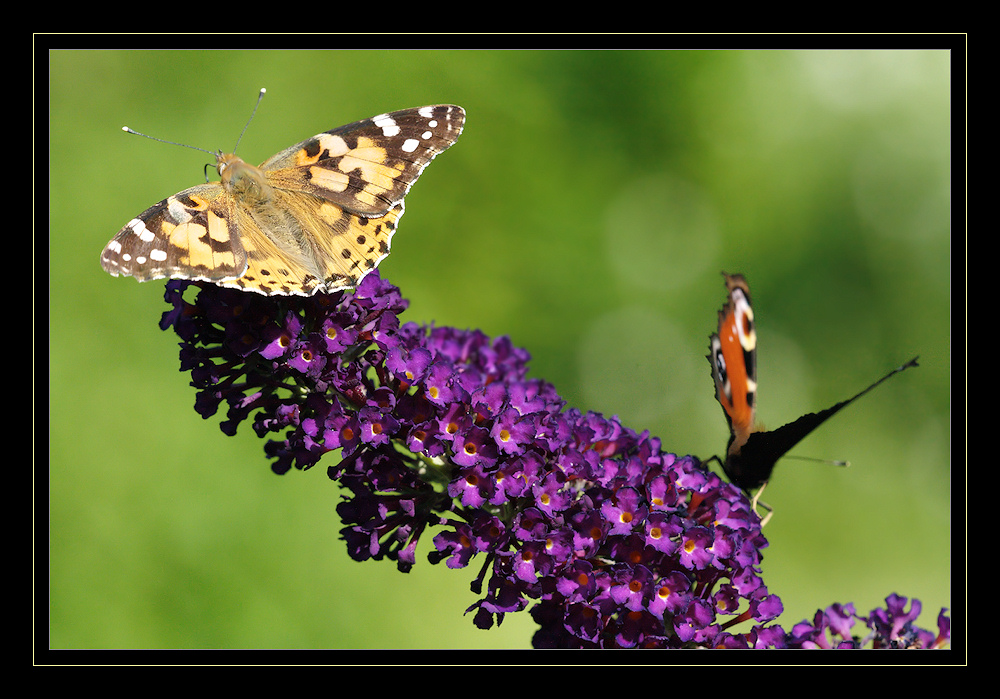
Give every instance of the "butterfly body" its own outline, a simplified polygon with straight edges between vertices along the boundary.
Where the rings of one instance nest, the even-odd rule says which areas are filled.
[[[404,197],[429,162],[456,141],[464,126],[465,111],[454,105],[437,105],[384,114],[325,132],[285,149],[255,168],[234,154],[217,153],[216,166],[221,181],[193,186],[152,206],[123,227],[102,253],[101,266],[113,276],[131,276],[140,281],[163,278],[199,280],[269,295],[308,295],[354,287],[389,254],[391,240],[404,209]]]
[[[810,413],[773,431],[763,431],[756,423],[757,372],[756,367],[756,334],[748,284],[743,276],[724,274],[728,293],[727,302],[719,312],[718,330],[710,336],[710,360],[717,398],[724,411],[731,431],[725,459],[720,461],[729,480],[747,492],[765,485],[770,478],[776,462],[813,430],[842,409],[892,376],[917,364],[917,357],[893,370],[855,395],[817,413]]]

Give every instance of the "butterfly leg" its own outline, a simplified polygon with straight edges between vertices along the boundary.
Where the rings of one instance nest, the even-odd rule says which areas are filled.
[[[773,515],[773,508],[766,503],[759,500],[759,499],[767,484],[766,480],[753,496],[751,503],[753,512],[760,518],[760,515],[757,509],[758,504],[768,512],[761,520],[761,529],[765,526]]]

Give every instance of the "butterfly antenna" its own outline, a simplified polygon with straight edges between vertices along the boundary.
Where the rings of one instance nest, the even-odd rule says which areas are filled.
[[[186,144],[166,140],[150,136],[134,130],[129,127],[123,125],[122,130],[128,133],[145,137],[155,141],[162,142],[168,144],[175,145],[192,149],[207,153],[211,155],[215,156],[216,154],[208,150]]]
[[[843,460],[831,460],[805,456],[793,455],[786,455],[781,458],[786,459],[791,459],[804,461],[808,461],[843,467],[848,467],[851,465],[849,461]]]
[[[242,138],[251,121],[253,120],[260,102],[266,92],[266,88],[261,88],[256,102],[252,112],[241,133],[233,150],[233,153],[235,153]]]

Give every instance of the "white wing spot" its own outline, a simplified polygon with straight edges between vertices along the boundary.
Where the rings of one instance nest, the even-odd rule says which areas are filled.
[[[174,223],[180,224],[189,222],[193,217],[186,206],[174,197],[171,197],[167,199],[168,205],[168,210]]]
[[[429,130],[424,132],[421,136],[421,138],[425,139],[429,139],[433,136],[433,132]]]
[[[139,219],[134,219],[127,224],[127,227],[144,242],[150,242],[155,238],[154,234],[145,226],[144,222]]]
[[[398,135],[400,131],[399,127],[391,117],[385,114],[374,117],[372,120],[375,125],[382,129],[383,135],[387,137],[392,137]]]
[[[415,151],[419,145],[419,141],[416,139],[406,139],[402,145],[401,148],[403,151],[409,153]]]
[[[155,249],[150,252],[150,259],[160,262],[165,261],[167,256],[165,251],[157,249]]]

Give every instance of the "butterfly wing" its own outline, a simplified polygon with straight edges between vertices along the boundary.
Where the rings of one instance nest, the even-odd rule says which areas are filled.
[[[192,187],[155,204],[123,227],[105,247],[101,256],[102,268],[113,276],[131,276],[141,281],[163,278],[201,280],[217,283],[238,278],[247,270],[247,255],[240,241],[237,222],[230,214],[233,204],[230,196],[218,182]]]
[[[731,431],[729,453],[739,449],[754,429],[756,417],[756,337],[748,285],[742,275],[725,275],[728,292],[727,302],[719,312],[717,332],[711,335],[709,359],[716,389],[716,397],[723,409]]]
[[[329,202],[307,194],[290,194],[275,190],[274,204],[271,208],[279,220],[270,219],[268,227],[262,227],[260,218],[240,207],[237,218],[241,221],[242,242],[247,251],[247,271],[239,278],[221,284],[268,295],[312,295],[317,292],[330,293],[342,289],[353,288],[388,255],[390,240],[403,209],[403,201],[396,203],[382,216],[370,218],[359,217]]]
[[[464,126],[465,112],[460,106],[438,105],[403,110],[366,119],[319,134],[277,154],[261,165],[273,187],[285,190],[309,193],[333,203],[355,214],[373,217],[384,215],[394,204],[401,201],[427,165],[439,154],[455,143]]]
[[[260,166],[274,192],[273,210],[281,213],[291,225],[279,220],[259,227],[279,251],[289,249],[281,267],[275,265],[276,255],[262,252],[269,247],[268,240],[248,240],[249,268],[244,282],[253,290],[266,289],[265,293],[290,293],[307,295],[355,286],[390,253],[391,241],[404,210],[403,198],[431,160],[454,143],[463,129],[465,114],[460,106],[440,105],[384,114],[321,133],[273,156]],[[291,245],[283,244],[282,238],[288,238]]]
[[[892,376],[918,364],[916,357],[903,365],[894,369],[869,386],[853,396],[817,413],[809,413],[788,424],[769,432],[753,432],[737,454],[731,454],[726,463],[725,469],[731,481],[747,491],[760,486],[769,479],[777,460],[782,457],[812,431],[842,409],[870,391]]]

